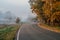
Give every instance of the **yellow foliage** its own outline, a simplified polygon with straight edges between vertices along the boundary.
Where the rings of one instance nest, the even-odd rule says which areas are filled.
[[[32,4],[36,6],[32,6],[33,11],[35,12],[40,19],[41,20],[42,19],[43,20],[47,23],[51,25],[52,23],[52,25],[56,24],[56,23],[60,25],[60,1],[58,0],[37,0],[32,3]],[[36,3],[38,5],[35,5]],[[34,2],[35,4],[33,4]],[[40,2],[39,3],[39,1],[40,1]],[[41,4],[40,5],[40,3],[41,3]],[[42,6],[41,7],[41,5],[42,5]],[[47,21],[48,22],[46,22],[46,21]]]

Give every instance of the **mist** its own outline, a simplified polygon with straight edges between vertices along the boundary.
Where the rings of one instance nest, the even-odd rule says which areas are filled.
[[[27,2],[30,0],[21,0],[23,1],[19,0],[0,0],[0,11],[7,12],[5,11],[10,11],[14,14],[12,15],[16,15],[18,18],[19,16],[22,21],[28,20],[27,19],[29,16],[30,14],[30,16],[35,17],[35,16],[36,15],[32,14],[29,3]]]

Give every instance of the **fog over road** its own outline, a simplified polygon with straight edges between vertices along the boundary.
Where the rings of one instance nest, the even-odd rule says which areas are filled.
[[[17,34],[20,36],[17,36],[17,40],[60,40],[60,34],[58,33],[53,32],[45,29],[43,29],[39,27],[35,24],[23,24],[20,29],[19,33]]]

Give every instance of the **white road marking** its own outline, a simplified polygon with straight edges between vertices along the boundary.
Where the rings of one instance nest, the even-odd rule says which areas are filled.
[[[17,40],[19,40],[20,29],[23,27],[20,27],[18,32],[17,35]]]

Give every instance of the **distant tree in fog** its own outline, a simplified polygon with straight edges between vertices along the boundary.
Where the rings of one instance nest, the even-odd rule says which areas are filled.
[[[12,15],[10,11],[7,11],[5,14],[5,18],[7,19],[11,19],[12,17]]]
[[[18,16],[16,19],[16,23],[19,24],[20,22],[20,18]]]
[[[9,11],[8,10],[5,14],[5,19],[7,20],[6,23],[11,23],[15,22],[16,16],[14,15]]]

